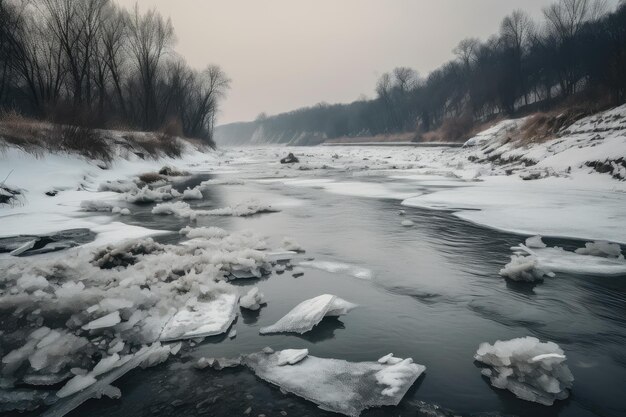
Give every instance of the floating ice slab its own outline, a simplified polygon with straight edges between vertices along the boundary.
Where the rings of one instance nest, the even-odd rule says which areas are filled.
[[[298,264],[301,266],[317,269],[333,273],[345,273],[356,278],[365,279],[372,279],[372,272],[368,269],[344,263],[327,261],[303,261]]]
[[[337,316],[344,315],[357,306],[334,295],[325,294],[320,296],[304,301],[295,307],[277,322],[273,325],[261,328],[259,333],[264,334],[284,332],[292,332],[302,334],[309,331],[321,321],[325,316]]]
[[[205,301],[194,298],[190,299],[183,308],[178,311],[167,323],[163,330],[159,339],[162,341],[169,341],[181,339],[186,339],[210,336],[221,334],[227,330],[235,318],[238,301],[238,295],[234,293],[225,292],[217,295],[215,298]]]
[[[350,416],[359,416],[363,410],[373,407],[397,405],[410,387],[426,369],[423,365],[415,364],[410,358],[393,365],[381,364],[377,362],[351,362],[335,359],[326,359],[308,355],[291,365],[287,364],[281,365],[285,350],[272,353],[261,352],[248,355],[243,362],[253,370],[258,377],[280,387],[282,391],[287,391],[317,404],[321,409]]]
[[[490,379],[491,384],[496,388],[507,389],[521,399],[547,405],[552,405],[556,399],[566,399],[569,395],[568,391],[572,386],[574,378],[565,362],[566,358],[562,349],[556,344],[552,342],[541,342],[535,337],[525,337],[504,341],[497,341],[492,345],[488,343],[481,343],[473,359],[491,367],[483,369],[482,374]]]
[[[584,274],[610,276],[626,275],[626,260],[622,258],[609,258],[605,257],[581,254],[564,250],[558,247],[546,248],[537,248],[531,249],[523,245],[521,245],[512,249],[522,251],[530,255],[524,259],[528,258],[533,260],[538,268],[544,270],[574,274]]]

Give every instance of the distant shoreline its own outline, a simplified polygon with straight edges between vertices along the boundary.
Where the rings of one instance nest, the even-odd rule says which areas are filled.
[[[332,142],[327,143],[321,143],[320,146],[387,146],[392,146],[399,147],[397,146],[418,147],[462,147],[463,143],[457,142],[350,142],[340,143]]]

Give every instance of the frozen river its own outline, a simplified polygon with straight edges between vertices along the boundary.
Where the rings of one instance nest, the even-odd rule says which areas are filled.
[[[333,155],[337,150],[304,149],[297,154],[307,163],[291,170],[275,162],[285,151],[266,148],[262,150],[228,151],[221,157],[221,166],[194,164],[194,176],[174,183],[179,192],[212,178],[216,184],[203,190],[202,199],[188,202],[197,210],[234,206],[251,198],[271,205],[280,212],[241,217],[199,216],[193,227],[216,226],[229,231],[251,230],[269,238],[275,248],[285,235],[294,239],[307,251],[292,263],[302,262],[303,276],[275,270],[263,278],[232,281],[244,292],[257,285],[269,303],[256,313],[241,309],[234,325],[237,337],[213,336],[193,346],[186,345],[178,356],[159,366],[130,372],[115,383],[122,393],[121,399],[90,400],[68,415],[73,416],[193,416],[280,415],[303,416],[331,415],[307,401],[281,391],[258,378],[244,367],[219,371],[195,369],[192,365],[201,357],[229,357],[256,352],[270,345],[274,350],[307,348],[312,356],[369,362],[391,352],[398,357],[409,357],[428,368],[397,406],[364,411],[363,416],[433,415],[546,416],[626,416],[626,401],[622,395],[626,381],[626,276],[609,277],[561,273],[541,283],[523,283],[504,280],[498,272],[510,260],[511,248],[528,237],[498,230],[501,218],[476,222],[454,215],[451,210],[435,210],[401,203],[482,184],[449,173],[460,166],[438,172],[400,169],[421,152],[447,152],[436,150],[369,150],[352,160],[339,163]],[[512,393],[492,387],[472,358],[480,343],[528,336],[560,344],[575,379],[570,398],[548,407],[515,398]],[[307,334],[259,335],[259,328],[275,323],[299,302],[323,294],[334,294],[359,306],[340,318],[327,318]],[[151,214],[154,204],[140,205],[126,203],[133,215],[123,217],[126,224],[171,232],[154,238],[162,243],[178,243],[182,238],[178,231],[191,223],[185,218]],[[584,240],[544,238],[545,243],[571,250],[584,246]],[[615,210],[624,199],[622,193],[607,194],[598,206]],[[571,191],[554,186],[554,194],[564,201]],[[378,170],[366,169],[372,155],[378,154]],[[602,230],[619,237],[625,233],[608,224]],[[583,234],[593,223],[575,225]],[[555,231],[568,223],[556,220]],[[400,223],[408,219],[414,223],[408,228]],[[479,225],[491,221],[497,224],[491,228]]]
[[[201,357],[230,357],[263,349],[306,348],[315,356],[366,362],[390,352],[428,366],[427,370],[405,397],[399,408],[385,408],[366,411],[365,416],[414,415],[415,409],[428,410],[434,405],[465,415],[481,413],[527,416],[618,416],[626,414],[623,392],[626,374],[626,278],[561,274],[538,285],[505,281],[497,272],[509,261],[510,247],[523,242],[523,237],[478,226],[458,218],[447,212],[401,206],[399,198],[456,186],[450,181],[390,181],[388,175],[371,175],[357,179],[341,170],[295,180],[268,178],[267,161],[232,162],[223,174],[198,176],[178,186],[181,190],[208,178],[247,178],[244,185],[219,185],[192,206],[222,208],[252,197],[272,204],[282,211],[245,218],[200,217],[196,226],[217,226],[229,230],[250,229],[273,238],[293,237],[307,250],[302,259],[314,258],[313,266],[304,267],[304,276],[275,272],[263,279],[235,281],[235,285],[258,286],[269,302],[258,313],[242,312],[234,326],[238,336],[232,340],[224,336],[209,338],[183,355],[183,363]],[[155,415],[241,415],[251,406],[251,415],[327,415],[311,403],[281,392],[253,376],[248,370],[200,371],[170,360],[166,365],[131,373],[117,383],[124,394],[121,399],[92,401],[75,411],[72,416]],[[528,335],[558,343],[565,352],[576,381],[570,398],[547,407],[516,399],[512,393],[492,388],[472,359],[480,342],[510,339]],[[306,335],[259,335],[259,328],[272,324],[302,300],[328,292],[360,305],[347,316],[326,320]],[[176,241],[187,221],[171,216],[152,216],[149,207],[135,209],[129,223],[151,228],[171,230],[173,234],[160,237],[160,241]],[[571,249],[582,246],[581,240],[545,239],[546,243]],[[331,180],[347,185],[330,190],[322,186]],[[413,220],[414,227],[402,227],[401,220]]]

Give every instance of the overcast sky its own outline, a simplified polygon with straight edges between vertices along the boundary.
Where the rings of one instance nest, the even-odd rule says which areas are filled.
[[[254,119],[260,112],[273,114],[324,101],[329,103],[353,101],[363,94],[372,98],[376,80],[380,74],[398,66],[410,66],[425,75],[453,56],[451,51],[462,38],[472,36],[484,39],[498,30],[501,19],[516,8],[527,10],[532,16],[539,18],[543,7],[551,0],[220,0],[138,0],[141,10],[155,7],[165,16],[171,17],[177,36],[176,50],[194,67],[199,69],[209,64],[219,64],[233,81],[219,117],[218,124]],[[137,0],[115,0],[130,9]]]

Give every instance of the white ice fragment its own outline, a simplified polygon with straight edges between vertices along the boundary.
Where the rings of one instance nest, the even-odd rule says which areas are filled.
[[[387,388],[383,389],[381,393],[386,396],[395,397],[403,388],[408,380],[411,380],[416,372],[416,366],[419,370],[419,365],[413,364],[412,358],[407,358],[399,361],[384,368],[376,373],[376,379],[379,384],[387,386]]]
[[[42,276],[30,274],[25,274],[17,279],[16,283],[19,288],[26,291],[30,292],[47,288],[49,284],[46,278]]]
[[[618,276],[626,274],[626,260],[622,257],[613,258],[611,257],[595,256],[578,252],[570,252],[558,247],[529,249],[524,245],[520,245],[512,249],[527,253],[530,256],[522,257],[523,262],[527,262],[531,261],[535,263],[535,269],[546,271],[560,272],[574,274],[582,274],[612,276]]]
[[[540,236],[534,236],[526,239],[525,243],[528,248],[545,248],[546,244],[542,241],[542,237]]]
[[[303,261],[298,264],[301,266],[318,269],[332,273],[345,273],[354,277],[368,280],[372,278],[372,271],[368,269],[353,265],[344,263],[327,261]]]
[[[263,294],[259,292],[258,287],[254,287],[248,291],[248,293],[240,298],[240,307],[251,310],[259,310],[260,306],[267,303],[266,302]]]
[[[304,252],[304,248],[297,242],[293,239],[289,237],[285,237],[282,241],[281,247],[286,250],[289,251],[300,252]]]
[[[309,331],[321,321],[326,316],[335,316],[344,315],[357,306],[334,295],[325,294],[305,301],[299,304],[273,325],[261,328],[259,333],[263,334],[285,332],[304,333]]]
[[[249,201],[240,203],[234,206],[226,207],[218,209],[208,210],[202,214],[209,215],[224,216],[247,217],[256,214],[278,212],[279,210],[274,208],[270,205],[264,204],[256,200],[251,200]]]
[[[410,227],[414,225],[415,223],[411,220],[403,220],[401,223],[402,226],[406,227]]]
[[[200,238],[210,239],[215,238],[222,238],[227,237],[229,233],[223,229],[216,227],[202,227],[196,228],[186,227],[181,229],[179,233],[188,237],[189,239]]]
[[[115,311],[111,313],[90,322],[81,327],[85,330],[92,330],[104,328],[111,327],[121,322],[121,317],[120,319],[119,311]]]
[[[525,337],[504,341],[497,341],[492,345],[488,343],[481,343],[474,357],[478,361],[490,367],[490,372],[483,372],[483,375],[487,376],[494,387],[509,390],[519,398],[545,405],[552,405],[556,399],[561,400],[567,398],[574,379],[569,369],[565,363],[565,356],[563,350],[556,344],[552,342],[541,342],[535,337]]]
[[[289,392],[313,402],[321,409],[356,417],[366,408],[397,405],[410,387],[425,370],[424,366],[412,363],[409,358],[401,366],[380,364],[376,362],[348,362],[343,360],[319,358],[309,355],[293,365],[283,366],[278,363],[283,351],[272,353],[261,352],[249,355],[244,359],[244,363],[253,370],[258,377],[280,387],[282,391]]]
[[[69,396],[83,390],[96,382],[95,376],[89,375],[76,375],[65,384],[56,394],[57,397],[62,398]]]
[[[112,355],[102,359],[96,365],[91,372],[91,376],[97,376],[107,372],[116,367],[120,365],[120,356],[116,353],[112,354]]]
[[[122,208],[118,206],[112,208],[112,213],[115,214],[119,214],[124,216],[132,214],[128,208]]]
[[[107,352],[110,355],[121,352],[124,348],[125,344],[122,340],[118,340],[118,341],[111,345],[110,346]]]
[[[511,261],[502,268],[499,273],[502,276],[515,281],[523,281],[528,282],[541,281],[545,277],[554,277],[554,273],[544,268],[539,267],[537,260],[534,256],[527,256],[511,255]]]
[[[108,373],[103,375],[101,379],[81,390],[75,394],[57,402],[53,407],[43,413],[40,417],[61,417],[67,414],[79,406],[84,402],[91,398],[98,398],[102,395],[108,395],[113,393],[110,388],[110,384],[131,370],[138,366],[147,367],[163,361],[168,357],[170,350],[169,346],[161,346],[158,342],[150,346],[144,346],[134,354],[126,356],[122,358],[123,364]]]
[[[307,357],[309,353],[308,349],[286,349],[278,352],[277,365],[280,366],[289,365],[293,365],[301,361],[306,357]]]
[[[165,341],[202,337],[215,335],[223,333],[228,329],[235,318],[238,298],[237,294],[233,292],[223,292],[214,295],[213,298],[206,300],[199,300],[193,297],[169,320],[161,333],[160,340]]]
[[[228,338],[232,339],[236,337],[237,333],[238,332],[234,329],[233,329],[229,332],[228,337]]]
[[[169,202],[157,204],[152,210],[152,214],[169,215],[176,215],[177,217],[188,218],[194,220],[197,216],[196,210],[191,209],[189,204],[182,201],[177,201],[175,202]]]
[[[199,187],[196,187],[192,189],[187,188],[187,189],[183,191],[182,198],[184,200],[199,200],[203,199],[203,196],[201,191]]]
[[[388,353],[390,354],[384,356],[379,359],[378,358],[378,363],[384,364],[388,364],[393,365],[398,363],[402,361],[404,359],[394,357],[392,353]]]
[[[621,248],[619,244],[615,243],[611,243],[606,241],[597,241],[593,242],[587,242],[584,248],[580,248],[575,251],[577,254],[603,257],[621,259],[623,260],[624,258],[621,252]]]
[[[90,200],[86,201],[82,201],[80,205],[83,211],[92,212],[111,212],[113,208],[112,204],[108,202],[99,200]]]

